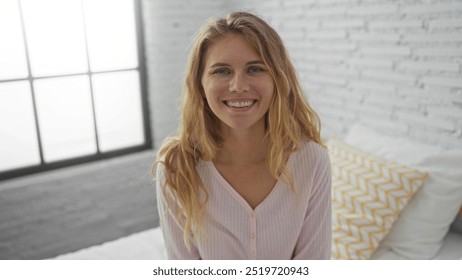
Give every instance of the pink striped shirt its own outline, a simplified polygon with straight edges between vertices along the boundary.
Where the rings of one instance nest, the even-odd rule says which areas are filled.
[[[196,168],[209,193],[209,198],[204,216],[203,223],[207,236],[203,238],[192,237],[191,250],[188,250],[184,244],[182,227],[176,222],[170,211],[166,212],[161,190],[163,167],[159,167],[157,171],[157,189],[158,205],[161,222],[161,227],[169,259],[207,259],[211,260],[226,259],[329,259],[331,248],[331,182],[330,163],[327,151],[319,145],[313,142],[304,142],[301,150],[291,155],[288,162],[288,167],[294,177],[295,193],[291,190],[289,185],[278,181],[268,196],[254,209],[247,203],[221,175],[211,161],[200,161]]]

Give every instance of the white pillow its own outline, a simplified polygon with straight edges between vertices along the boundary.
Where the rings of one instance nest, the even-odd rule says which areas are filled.
[[[386,135],[383,135],[371,129],[355,123],[351,128],[348,133],[345,140],[346,143],[379,156],[382,156],[406,165],[413,165],[417,164],[430,155],[437,155],[445,151],[445,149],[434,146],[416,142],[404,138],[394,137]]]
[[[369,259],[392,228],[394,223],[413,196],[423,184],[428,174],[419,171],[386,159],[362,151],[332,137],[327,144],[331,160],[332,172],[332,259]]]
[[[443,240],[462,203],[462,150],[455,150],[449,151],[436,147],[401,138],[386,136],[359,125],[355,125],[349,132],[345,140],[346,143],[370,153],[384,157],[419,169],[428,172],[429,176],[427,180],[402,212],[389,234],[382,242],[374,258],[389,258],[396,253],[404,258],[415,259],[430,259],[437,253],[441,246]],[[386,253],[390,250],[394,253]]]

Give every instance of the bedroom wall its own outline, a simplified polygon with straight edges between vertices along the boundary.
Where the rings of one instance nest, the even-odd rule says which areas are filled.
[[[383,0],[366,1],[356,0],[254,0],[250,1],[238,0],[225,2],[224,11],[235,10],[249,10],[257,13],[270,22],[281,34],[289,48],[310,101],[323,120],[323,137],[345,135],[352,123],[359,122],[388,134],[398,135],[448,148],[462,147],[462,1],[446,0],[428,0],[424,1],[408,0],[395,1]],[[165,129],[157,130],[156,139],[161,139],[176,126],[176,100],[179,90],[180,74],[184,65],[185,49],[190,37],[205,15],[224,14],[220,9],[221,1],[192,1],[199,2],[177,1],[144,1],[155,7],[160,17],[152,17],[149,26],[156,25],[162,40],[151,60],[152,84],[155,101],[162,100],[161,105],[153,106],[156,125]],[[197,10],[195,4],[206,8],[198,13],[189,12]],[[170,118],[163,120],[159,114],[167,114]],[[176,46],[172,47],[162,42],[170,42]]]
[[[239,4],[255,10],[270,19],[284,37],[300,72],[300,76],[314,107],[319,111],[324,125],[324,136],[336,135],[343,136],[353,122],[361,122],[373,128],[390,134],[399,135],[449,148],[462,148],[462,2],[449,0],[427,1],[386,1],[304,0],[295,1],[239,1]],[[259,8],[260,3],[264,3],[265,7]]]

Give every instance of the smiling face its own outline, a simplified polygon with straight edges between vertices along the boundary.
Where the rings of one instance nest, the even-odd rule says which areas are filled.
[[[268,111],[273,96],[274,88],[274,82],[266,66],[257,52],[241,35],[231,34],[223,37],[211,45],[206,54],[204,66],[204,70],[201,80],[207,102],[212,111],[221,121],[221,129],[224,130],[230,129],[235,130],[265,129],[265,115]]]

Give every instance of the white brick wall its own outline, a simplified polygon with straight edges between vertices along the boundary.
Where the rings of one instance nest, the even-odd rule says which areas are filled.
[[[172,106],[179,92],[180,80],[179,75],[184,66],[187,42],[202,20],[211,15],[222,15],[231,10],[249,10],[257,13],[267,20],[278,30],[285,41],[298,70],[309,99],[322,118],[324,137],[345,135],[352,123],[359,122],[389,134],[402,135],[409,138],[450,148],[462,148],[462,0],[397,1],[377,0],[372,1],[338,0],[278,0],[201,1],[200,10],[183,0],[175,0],[167,5],[160,1],[145,1],[152,12],[145,15],[169,14],[157,22],[160,26],[147,26],[147,31],[168,30],[168,38],[161,38],[162,44],[148,47],[152,62],[168,60],[178,64],[167,69],[173,71],[160,77],[155,75],[158,65],[150,64],[152,102],[163,104],[160,109],[153,105],[154,130],[158,141],[171,131],[177,120],[169,117],[177,112],[174,107],[164,107],[165,103]],[[180,47],[169,46],[168,42],[183,42]],[[162,120],[163,111],[171,112],[167,120]],[[169,27],[176,21],[180,26],[176,30]],[[150,40],[155,44],[155,34]],[[164,60],[156,59],[159,54]],[[169,129],[164,131],[157,126]]]

